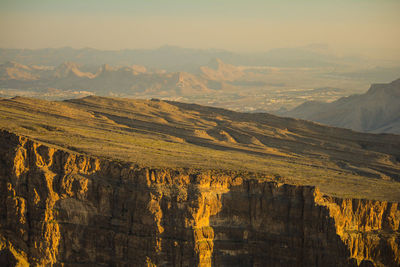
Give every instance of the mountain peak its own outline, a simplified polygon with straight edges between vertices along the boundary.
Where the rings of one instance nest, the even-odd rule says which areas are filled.
[[[14,61],[6,61],[5,63],[1,64],[3,67],[10,68],[16,68],[29,70],[31,68],[27,66]]]
[[[57,67],[54,71],[54,76],[57,78],[64,78],[72,76],[81,77],[85,77],[92,78],[93,76],[93,74],[91,73],[87,73],[80,71],[79,67],[80,67],[77,63],[68,61],[66,62],[64,62]]]
[[[381,83],[377,84],[372,84],[370,88],[367,93],[367,95],[377,94],[378,93],[383,94],[399,92],[400,94],[400,79],[398,79],[391,82],[392,83],[385,84]]]
[[[213,80],[218,80],[233,81],[243,76],[243,71],[237,66],[225,63],[220,59],[218,58],[213,58],[207,65],[200,68],[203,75],[208,78],[206,79]]]
[[[400,78],[398,79],[397,79],[391,82],[390,84],[396,86],[400,86]]]
[[[0,65],[0,80],[16,80],[29,81],[35,80],[39,77],[33,73],[32,72],[32,68],[28,66],[18,63],[14,61],[8,61]]]
[[[285,114],[293,117],[310,120],[334,126],[348,128],[359,131],[378,133],[384,132],[389,133],[400,133],[400,107],[398,103],[400,102],[400,79],[387,84],[372,84],[368,92],[360,95],[353,95],[348,97],[342,98],[330,103],[314,103],[308,102],[299,106]]]

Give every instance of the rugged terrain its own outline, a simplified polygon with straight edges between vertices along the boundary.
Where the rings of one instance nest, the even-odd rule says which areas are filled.
[[[400,140],[398,135],[365,134],[294,119],[282,118],[267,114],[248,114],[184,103],[91,97],[61,102],[54,102],[18,97],[0,100],[0,124],[3,129],[0,134],[0,263],[12,265],[117,266],[369,266],[398,266],[400,262],[399,242],[400,202]]]
[[[383,132],[400,134],[400,78],[388,84],[373,84],[366,94],[354,95],[348,97],[342,98],[330,103],[312,102],[307,102],[288,112],[283,113],[283,115],[310,120],[334,126],[348,128],[359,131],[381,133]]]
[[[312,45],[303,47],[276,49],[263,53],[238,54],[222,50],[198,50],[167,46],[152,50],[134,50],[104,51],[93,49],[75,49],[69,48],[32,50],[8,49],[0,49],[0,97],[11,97],[17,95],[52,100],[79,98],[90,95],[149,99],[154,98],[184,102],[189,102],[247,112],[276,112],[284,110],[290,110],[307,101],[331,102],[343,97],[358,93],[364,93],[372,83],[385,82],[398,78],[400,67],[397,61],[378,61],[356,57],[343,57],[334,54],[328,46]]]

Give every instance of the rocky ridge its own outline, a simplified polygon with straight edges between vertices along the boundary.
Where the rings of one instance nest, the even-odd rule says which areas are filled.
[[[387,84],[373,84],[366,93],[359,95],[352,95],[348,97],[344,97],[330,103],[316,102],[306,102],[290,111],[280,114],[287,116],[310,120],[333,126],[347,128],[359,131],[375,133],[391,133],[400,134],[400,105],[398,104],[400,100],[400,78]]]

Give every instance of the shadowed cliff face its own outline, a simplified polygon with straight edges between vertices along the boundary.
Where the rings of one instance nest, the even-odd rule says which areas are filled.
[[[378,266],[396,266],[400,265],[399,244],[399,229],[400,213],[398,204],[381,201],[342,199],[325,196],[313,187],[281,184],[263,179],[249,178],[234,172],[194,171],[183,169],[150,169],[78,155],[44,145],[4,131],[0,135],[0,263],[23,266],[29,264],[36,266],[65,264],[63,266],[177,266],[354,266],[372,263]]]

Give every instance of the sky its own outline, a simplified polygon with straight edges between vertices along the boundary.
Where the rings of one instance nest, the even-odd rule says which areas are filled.
[[[400,0],[217,0],[112,0],[0,0],[0,48],[32,48],[63,47],[68,46],[76,48],[88,47],[107,50],[146,48],[151,49],[166,45],[174,45],[191,48],[215,48],[241,52],[255,52],[266,51],[273,48],[304,46],[310,44],[328,44],[336,53],[365,55],[375,58],[400,59]]]

